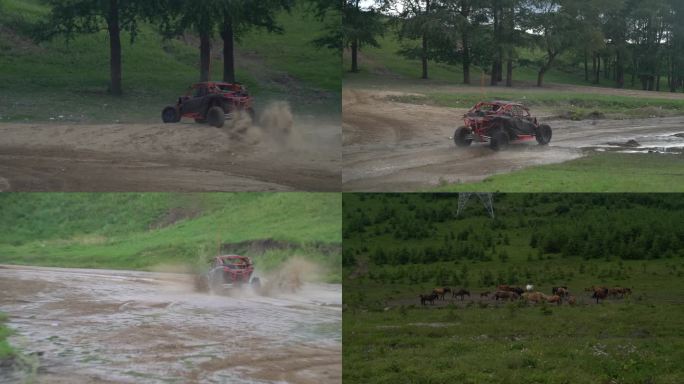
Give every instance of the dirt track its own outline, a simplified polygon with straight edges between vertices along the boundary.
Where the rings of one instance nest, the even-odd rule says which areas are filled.
[[[38,383],[198,383],[341,383],[341,286],[306,284],[300,292],[266,297],[245,292],[231,297],[194,293],[186,275],[122,271],[0,266],[0,310],[9,315],[9,326],[18,332],[10,341],[27,353],[40,353],[37,378]],[[17,374],[0,382],[21,382]],[[0,366],[0,376],[5,377]]]
[[[91,125],[57,123],[53,124],[0,124],[0,190],[19,191],[274,191],[283,190],[340,191],[340,141],[339,122],[319,122],[312,118],[296,118],[292,133],[286,137],[278,137],[271,132],[251,126],[246,136],[233,136],[226,130],[184,121],[179,124],[125,124]]]
[[[462,121],[465,110],[394,102],[387,99],[388,94],[406,94],[400,91],[384,91],[347,87],[343,90],[343,164],[342,187],[344,191],[415,191],[436,186],[441,183],[472,182],[481,180],[494,174],[505,173],[531,166],[565,161],[582,156],[587,149],[601,147],[610,142],[624,142],[635,138],[640,141],[659,141],[651,139],[657,136],[666,136],[684,132],[684,117],[617,120],[574,121],[548,118],[544,119],[553,129],[553,138],[550,146],[542,147],[533,142],[515,144],[503,151],[495,152],[482,144],[474,144],[470,147],[457,149],[449,138]],[[534,111],[541,119],[547,111]]]

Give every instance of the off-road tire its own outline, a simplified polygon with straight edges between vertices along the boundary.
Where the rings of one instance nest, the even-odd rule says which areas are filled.
[[[510,141],[510,138],[508,134],[505,129],[501,128],[495,128],[492,132],[490,140],[490,148],[496,151],[498,151],[507,147]]]
[[[539,145],[546,145],[551,141],[552,135],[552,131],[549,125],[543,124],[542,123],[535,131],[535,138]]]
[[[208,123],[212,126],[219,128],[223,127],[225,120],[225,114],[223,108],[219,106],[215,106],[210,108],[207,112],[206,119]]]
[[[466,136],[470,135],[472,132],[470,128],[462,126],[455,130],[453,138],[454,142],[457,147],[465,147],[470,146],[472,142],[472,138],[466,138]]]
[[[176,107],[172,106],[168,106],[163,109],[161,116],[162,116],[162,121],[165,123],[176,123],[180,121],[180,117],[176,108]]]

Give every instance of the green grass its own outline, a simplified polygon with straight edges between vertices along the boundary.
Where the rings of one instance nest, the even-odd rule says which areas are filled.
[[[504,100],[518,102],[530,108],[542,108],[551,109],[559,114],[568,115],[574,119],[581,119],[595,111],[607,117],[629,118],[673,115],[684,114],[684,99],[634,98],[636,97],[598,94],[569,93],[560,91],[529,92],[489,91],[484,96],[473,88],[472,92],[429,93],[421,95],[410,95],[388,96],[391,100],[404,103],[437,105],[442,107],[469,108],[484,99],[493,100]]]
[[[445,192],[452,191],[489,191],[512,192],[609,192],[631,191],[636,192],[682,192],[684,188],[684,172],[681,155],[599,153],[595,153],[581,158],[562,163],[532,167],[506,174],[496,175],[487,178],[481,182],[460,184],[452,184],[438,187],[434,190]]]
[[[191,264],[215,254],[219,243],[239,243],[244,241],[270,239],[294,244],[290,249],[268,251],[254,257],[258,268],[272,269],[291,256],[299,255],[320,263],[327,268],[327,281],[340,281],[340,252],[324,252],[320,245],[340,245],[340,196],[335,194],[297,193],[237,193],[193,194],[188,195],[152,193],[138,194],[71,194],[47,193],[42,194],[7,194],[0,196],[0,233],[0,263],[41,265],[69,267],[136,269],[154,269],[160,265]]]
[[[460,216],[455,216],[456,195],[436,194],[360,194],[344,196],[344,249],[343,374],[345,383],[468,383],[479,384],[646,383],[675,384],[684,381],[684,371],[679,363],[684,357],[684,319],[681,315],[682,300],[679,288],[684,271],[684,254],[681,250],[682,230],[676,225],[684,207],[676,194],[494,194],[495,221],[489,218],[475,197]],[[522,285],[531,281],[540,292],[550,293],[552,286],[567,285],[578,300],[578,306],[526,306],[515,303],[476,302],[480,293],[502,283]],[[435,308],[421,308],[417,295],[438,286],[465,287],[471,290],[474,302]],[[619,247],[634,247],[636,243],[626,244],[627,238],[639,239],[648,233],[679,239],[655,253],[639,251],[635,259],[619,259]],[[633,295],[626,299],[612,299],[595,306],[584,287],[601,284],[633,288]],[[561,239],[574,239],[576,229],[586,233],[584,240],[576,242],[580,252],[546,251]],[[427,256],[428,250],[440,261],[399,263],[396,256],[406,249],[413,259],[420,250]],[[377,249],[382,249],[388,256],[388,263],[375,264]],[[426,229],[425,237],[417,230],[406,232],[405,227]],[[660,246],[651,241],[649,251]]]
[[[9,343],[7,339],[12,333],[10,329],[3,324],[7,321],[7,316],[3,313],[0,312],[0,362],[5,359],[13,357],[17,353],[14,349]]]
[[[109,49],[106,33],[78,36],[67,44],[63,37],[35,45],[27,35],[31,25],[48,14],[48,8],[39,1],[4,0],[0,20],[0,96],[0,121],[51,121],[98,122],[157,122],[162,107],[173,102],[192,83],[199,79],[198,48],[180,39],[164,41],[152,25],[143,24],[135,42],[131,43],[129,34],[123,33],[123,79],[125,96],[113,97],[107,94]],[[301,7],[296,7],[290,15],[284,12],[277,17],[284,29],[284,34],[271,34],[255,30],[247,32],[238,43],[236,60],[238,80],[246,84],[256,98],[257,109],[272,100],[290,100],[296,111],[323,113],[339,111],[340,74],[338,53],[328,50],[317,50],[310,42],[323,27],[323,23],[311,16]],[[222,61],[216,58],[211,67],[212,79],[220,79],[222,75]]]

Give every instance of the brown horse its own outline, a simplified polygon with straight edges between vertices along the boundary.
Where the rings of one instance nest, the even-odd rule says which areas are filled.
[[[462,301],[464,300],[464,296],[467,295],[470,299],[470,293],[468,290],[464,289],[460,289],[459,291],[455,292],[453,292],[452,297],[455,297],[453,298],[460,296]]]
[[[547,296],[547,302],[551,303],[555,303],[558,305],[562,304],[562,297],[558,295]]]
[[[609,292],[608,288],[603,287],[605,288],[596,288],[593,293],[591,298],[595,298],[597,304],[599,303],[599,299],[605,300],[607,297]]]
[[[516,300],[520,297],[519,296],[516,292],[510,291],[498,291],[494,293],[494,297],[497,301],[500,299],[504,299],[512,301]]]
[[[527,292],[522,295],[523,299],[528,302],[534,302],[535,304],[539,302],[545,301],[547,300],[547,296],[540,292]]]
[[[433,292],[434,293],[426,294],[427,295],[420,294],[419,297],[421,301],[421,305],[426,305],[427,301],[428,302],[432,305],[434,304],[434,302],[438,297],[438,295],[437,294]]]
[[[452,290],[448,287],[445,287],[441,288],[435,288],[433,289],[433,293],[438,295],[440,299],[444,300],[445,298],[446,293],[452,292]]]

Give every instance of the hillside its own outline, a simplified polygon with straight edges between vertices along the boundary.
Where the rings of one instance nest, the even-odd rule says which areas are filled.
[[[198,260],[213,256],[220,244],[224,251],[242,252],[254,257],[258,267],[265,270],[272,269],[291,256],[299,255],[321,264],[327,269],[327,281],[340,281],[340,196],[331,194],[286,194],[264,193],[228,194],[185,194],[133,193],[75,194],[45,193],[41,194],[2,194],[0,198],[0,263],[74,267],[134,269],[157,269],[161,266],[194,265]]]
[[[459,383],[552,383],[680,383],[684,374],[675,361],[682,359],[682,328],[680,284],[684,271],[684,231],[680,224],[684,207],[678,195],[654,194],[494,194],[495,219],[490,218],[479,200],[473,195],[464,212],[457,217],[457,194],[363,194],[344,196],[344,314],[344,381],[352,383],[453,383],[455,371]],[[552,286],[567,286],[576,300],[576,304],[527,304],[523,301],[495,300],[480,294],[495,291],[498,284],[533,285],[535,290],[550,295]],[[608,298],[597,305],[585,289],[593,285],[631,287],[632,295]],[[470,294],[461,299],[449,296],[422,307],[417,295],[429,293],[436,286],[468,290]]]
[[[106,33],[78,36],[68,43],[64,38],[38,43],[31,41],[30,32],[33,24],[47,15],[49,9],[39,0],[3,0],[0,5],[0,118],[4,121],[20,122],[27,121],[120,122],[157,122],[162,106],[171,103],[199,78],[197,38],[191,35],[171,40],[163,40],[152,25],[141,25],[140,32],[132,43],[129,34],[122,34],[123,48],[123,71],[124,97],[117,98],[107,95],[108,75],[108,45]],[[281,34],[271,34],[257,30],[248,31],[237,43],[236,61],[238,81],[245,83],[256,98],[257,107],[262,107],[272,100],[288,100],[295,111],[322,114],[339,112],[339,92],[340,84],[339,57],[336,51],[315,48],[311,42],[324,27],[324,23],[318,20],[301,5],[289,12],[278,15],[278,21],[285,31]],[[215,41],[211,69],[213,79],[221,79],[222,64],[219,40]]]

